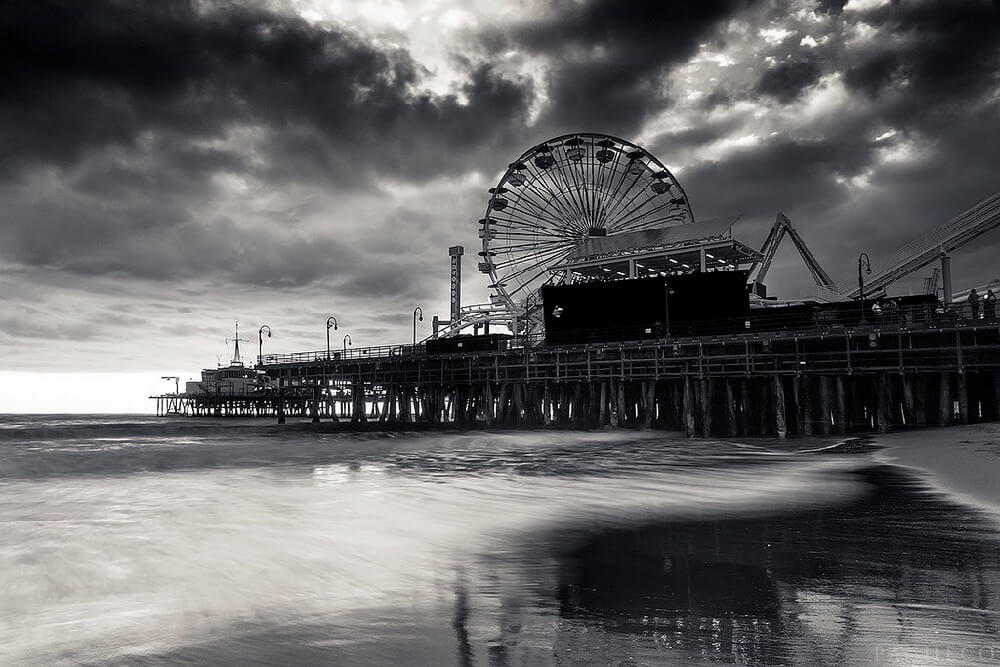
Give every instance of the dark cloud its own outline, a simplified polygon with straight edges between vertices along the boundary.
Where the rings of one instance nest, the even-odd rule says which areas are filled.
[[[821,12],[828,14],[834,14],[838,15],[842,13],[844,6],[847,4],[848,0],[817,0],[817,9]]]
[[[959,103],[996,90],[1000,82],[1000,5],[988,0],[955,0],[950,2],[899,2],[864,14],[863,19],[878,28],[880,34],[864,60],[848,70],[847,84],[871,94],[876,93],[893,78],[905,79],[908,95],[920,101],[920,106]]]
[[[622,136],[634,135],[644,119],[667,104],[669,91],[665,89],[665,76],[671,66],[684,62],[724,19],[751,4],[748,0],[705,0],[697,3],[623,2],[616,0],[591,0],[587,2],[558,2],[551,15],[542,21],[526,21],[509,29],[503,38],[491,33],[489,42],[494,50],[521,48],[533,54],[545,56],[552,64],[547,108],[539,124],[556,132],[578,130],[604,131]]]
[[[0,20],[0,84],[6,92],[0,100],[0,140],[6,151],[2,172],[9,176],[25,163],[68,164],[90,148],[112,145],[135,146],[148,132],[183,141],[224,139],[232,128],[251,127],[260,130],[255,140],[268,148],[258,169],[268,177],[334,176],[347,181],[362,181],[377,169],[415,178],[460,171],[468,163],[456,149],[457,159],[432,161],[421,148],[429,142],[439,147],[487,144],[504,125],[521,123],[531,98],[530,86],[497,76],[487,64],[478,67],[458,94],[437,97],[416,92],[422,70],[403,49],[379,49],[355,34],[311,25],[302,20],[260,8],[220,5],[202,9],[200,4],[183,0],[138,3],[114,0],[94,0],[83,8],[47,0],[8,6]]]
[[[770,96],[783,103],[790,103],[796,99],[819,80],[821,69],[817,63],[812,61],[797,61],[778,64],[764,72],[757,84],[756,92]]]
[[[452,95],[420,93],[421,68],[403,49],[379,47],[348,30],[319,26],[260,7],[168,0],[138,3],[113,0],[94,0],[83,10],[66,3],[42,0],[7,8],[0,16],[0,141],[6,151],[0,166],[0,185],[7,219],[0,229],[0,259],[80,277],[114,276],[160,281],[206,278],[272,288],[291,288],[326,279],[382,294],[394,287],[411,294],[416,288],[367,269],[379,245],[360,250],[331,232],[308,235],[291,229],[305,217],[329,214],[308,199],[277,198],[283,206],[254,213],[252,220],[206,212],[240,195],[222,191],[214,176],[270,188],[316,186],[363,191],[377,178],[418,182],[483,166],[483,153],[521,137],[532,93],[530,82],[498,76],[489,64],[467,63],[465,80]],[[382,234],[382,246],[401,237]]]
[[[727,118],[720,120],[704,120],[704,122],[677,130],[670,130],[656,137],[653,144],[657,149],[653,152],[659,156],[661,149],[663,157],[685,149],[695,151],[703,147],[725,138],[740,128],[740,121],[735,118]]]
[[[728,106],[733,103],[734,97],[729,91],[722,89],[716,89],[704,97],[701,106],[705,109],[709,111],[717,107],[723,107]]]
[[[871,97],[875,97],[897,77],[900,64],[899,56],[894,52],[881,52],[856,65],[848,67],[844,74],[844,81],[849,88],[860,91]]]
[[[759,146],[729,155],[725,161],[706,162],[684,172],[684,184],[699,219],[738,213],[756,214],[762,212],[771,215],[780,210],[829,207],[844,197],[844,189],[836,179],[851,178],[864,170],[873,158],[871,142],[857,137],[839,136],[835,138],[808,141],[780,136]]]

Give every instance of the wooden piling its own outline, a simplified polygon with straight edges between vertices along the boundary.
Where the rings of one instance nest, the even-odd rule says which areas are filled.
[[[773,389],[774,401],[775,429],[778,439],[784,439],[787,435],[787,427],[785,415],[785,397],[783,384],[780,376],[776,374],[773,381]]]
[[[615,404],[615,410],[613,416],[614,421],[612,426],[624,426],[628,424],[628,420],[624,381],[619,380],[614,383],[616,388],[615,395],[616,399]]]
[[[318,385],[313,387],[312,394],[312,400],[310,405],[311,423],[319,423],[320,421],[319,413],[320,389]]]
[[[737,409],[735,393],[733,387],[733,380],[722,378],[725,388],[726,430],[726,434],[730,437],[736,436],[738,431]]]
[[[713,427],[712,420],[712,399],[710,381],[706,378],[701,378],[698,383],[699,391],[698,400],[700,404],[700,413],[701,433],[702,437],[707,437],[711,436]]]
[[[684,432],[689,437],[695,436],[695,411],[693,403],[692,381],[689,376],[684,378],[683,395],[683,412]]]
[[[952,423],[953,419],[953,407],[951,395],[951,373],[942,371],[939,375],[939,417],[938,421],[939,425],[948,425]]]
[[[839,375],[835,377],[835,426],[837,434],[844,434],[849,430],[847,404],[845,389],[845,381],[843,376]]]
[[[826,375],[821,375],[817,378],[818,392],[818,413],[820,430],[823,435],[829,435],[832,430],[831,418],[832,412],[831,404],[830,377]]]
[[[900,379],[902,391],[902,417],[905,425],[912,426],[916,421],[916,413],[913,386],[914,376],[906,374],[900,374]]]
[[[812,437],[814,429],[813,414],[812,415],[811,377],[800,375],[795,378],[795,387],[794,391],[797,405],[797,416],[798,424],[797,433],[806,437]]]
[[[967,374],[961,370],[957,374],[957,398],[959,406],[959,424],[968,424],[970,419],[969,408],[969,399]]]
[[[891,424],[891,392],[888,375],[885,373],[879,373],[876,380],[877,386],[876,396],[877,406],[877,428],[879,433],[883,434],[888,432]]]

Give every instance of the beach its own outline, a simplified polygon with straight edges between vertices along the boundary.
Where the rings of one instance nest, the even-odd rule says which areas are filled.
[[[996,425],[900,432],[876,440],[715,441],[651,431],[352,433],[249,421],[66,416],[0,417],[0,661],[6,664],[408,664],[425,665],[676,664],[996,664],[1000,658],[1000,523],[996,519]]]
[[[1000,519],[1000,425],[992,423],[951,427],[944,429],[922,429],[895,433],[880,437],[879,441],[887,446],[885,461],[910,468],[919,475],[925,477],[933,488],[945,491],[958,501],[975,507]]]

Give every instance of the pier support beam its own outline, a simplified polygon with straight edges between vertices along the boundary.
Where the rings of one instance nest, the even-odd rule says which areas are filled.
[[[319,423],[320,421],[319,413],[320,393],[320,388],[318,385],[313,387],[312,398],[310,405],[310,414],[312,423]]]
[[[733,380],[724,379],[721,381],[725,384],[726,416],[726,434],[730,437],[736,436],[738,431],[736,398],[734,394],[733,385]]]
[[[685,377],[683,389],[683,414],[684,432],[689,437],[695,436],[695,414],[693,402],[692,381],[690,377]]]
[[[938,424],[943,426],[951,424],[953,420],[953,407],[951,395],[951,378],[949,372],[943,372],[939,374],[939,407]]]
[[[618,415],[618,423],[614,426],[624,426],[629,423],[631,415],[628,412],[628,405],[625,401],[625,381],[620,379],[617,383],[618,387],[616,394],[618,397],[616,414]]]
[[[891,422],[891,391],[888,374],[884,372],[878,375],[876,379],[877,421],[877,426],[879,434],[884,434],[888,432]]]
[[[831,405],[830,376],[822,375],[817,378],[818,390],[818,400],[819,422],[820,431],[822,435],[828,435],[832,432],[831,418],[832,412]]]
[[[902,406],[902,417],[905,425],[911,426],[916,422],[913,383],[914,378],[910,375],[901,374],[899,377],[902,385],[902,395],[903,399]]]
[[[655,413],[655,383],[651,381],[644,381],[641,383],[642,399],[643,429],[651,429]]]
[[[364,384],[360,378],[356,378],[352,384],[352,392],[353,396],[352,405],[352,423],[367,423],[367,416],[366,412]]]
[[[991,417],[994,419],[1000,419],[1000,372],[994,371],[990,374],[992,375],[993,389],[993,409]]]
[[[553,410],[552,405],[552,387],[550,387],[548,382],[546,381],[544,390],[542,390],[542,417],[546,427],[552,423],[552,414]]]
[[[970,420],[968,385],[967,374],[960,370],[957,374],[957,399],[959,406],[959,424],[968,424]]]
[[[795,377],[794,384],[794,389],[797,411],[798,426],[797,430],[798,434],[807,437],[812,437],[814,428],[811,390],[812,378],[801,375]]]
[[[783,384],[780,375],[775,374],[773,382],[774,402],[775,424],[776,435],[779,439],[783,439],[787,437],[787,428],[785,414],[785,397]]]
[[[838,375],[835,379],[835,425],[837,434],[845,434],[848,429],[848,417],[847,404],[845,392],[845,384],[843,376]]]
[[[488,381],[484,383],[483,390],[483,398],[484,416],[487,426],[491,426],[494,424],[496,412],[495,400],[493,394],[492,383]]]
[[[701,437],[711,437],[713,425],[712,422],[712,396],[710,380],[703,378],[699,382],[699,391],[698,399],[700,406]]]
[[[751,409],[750,395],[751,397],[750,384],[751,380],[747,378],[739,380],[740,388],[740,409],[739,431],[740,435],[747,436],[751,435],[751,426],[754,422],[751,417],[752,414]]]

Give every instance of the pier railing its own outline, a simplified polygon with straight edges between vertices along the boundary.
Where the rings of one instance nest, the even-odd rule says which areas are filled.
[[[265,365],[291,364],[321,362],[328,361],[333,362],[345,360],[361,360],[378,358],[407,357],[417,356],[425,354],[425,347],[422,342],[415,345],[410,344],[400,345],[386,345],[363,347],[353,347],[345,350],[331,351],[324,350],[279,354],[269,354],[258,357],[258,366]]]
[[[688,322],[669,331],[648,332],[644,337],[628,337],[630,330],[607,327],[575,332],[580,340],[571,344],[545,345],[545,335],[517,336],[496,342],[496,348],[428,354],[425,343],[347,348],[343,350],[325,350],[263,355],[257,359],[259,367],[357,362],[372,360],[401,360],[428,357],[481,355],[525,349],[540,352],[557,348],[567,352],[574,350],[601,350],[610,347],[636,348],[672,345],[678,350],[706,344],[761,341],[765,342],[834,336],[845,337],[871,336],[873,341],[880,341],[884,336],[909,335],[921,331],[968,330],[1000,327],[1000,320],[980,307],[974,319],[969,303],[953,304],[948,308],[925,305],[887,308],[875,313],[868,306],[862,311],[859,301],[856,308],[845,308],[840,312],[812,314],[803,309],[787,312],[765,309],[756,310],[746,319],[713,319]],[[824,356],[811,353],[809,357],[792,359],[791,364],[807,363],[813,368],[844,364],[845,351],[841,350]],[[921,348],[926,355],[954,354],[954,346],[938,350]],[[853,355],[861,365],[867,357],[878,356],[876,352],[861,350]],[[903,351],[900,364],[914,361],[912,351]],[[724,355],[713,354],[713,363],[722,363]],[[782,360],[782,356],[771,351],[768,358]],[[872,343],[872,350],[885,346]],[[781,370],[786,370],[785,363],[781,361]],[[583,342],[592,337],[595,342]],[[742,360],[745,355],[733,355]]]

